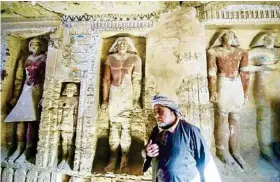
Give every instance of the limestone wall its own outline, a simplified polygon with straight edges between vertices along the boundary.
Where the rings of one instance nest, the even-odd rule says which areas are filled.
[[[9,75],[2,81],[1,100],[1,181],[42,181],[52,182],[69,181],[151,181],[151,170],[144,174],[141,170],[143,160],[140,154],[142,148],[146,142],[155,123],[150,101],[151,97],[156,93],[163,93],[175,99],[179,104],[184,115],[189,122],[199,127],[214,155],[215,150],[214,135],[214,111],[213,106],[209,101],[209,95],[207,77],[207,69],[206,50],[215,32],[221,28],[228,28],[234,31],[241,43],[240,47],[249,51],[253,38],[262,30],[272,28],[276,31],[280,31],[276,15],[260,18],[254,27],[252,22],[247,21],[251,17],[241,16],[228,22],[228,18],[218,11],[219,17],[209,15],[210,10],[204,9],[187,8],[169,12],[157,17],[150,17],[138,15],[134,17],[120,20],[100,17],[89,21],[67,21],[37,26],[39,24],[3,27],[4,31],[2,38],[7,44],[1,43],[2,50],[6,45],[8,51],[5,57],[5,69]],[[129,166],[132,171],[128,174],[119,174],[118,170],[113,173],[106,173],[102,171],[109,161],[110,150],[108,139],[110,127],[108,113],[101,108],[102,102],[102,81],[104,73],[104,62],[107,58],[109,50],[116,38],[122,36],[126,36],[132,39],[142,61],[142,72],[140,108],[133,110],[131,125],[132,142],[129,155]],[[48,41],[47,61],[40,124],[36,155],[33,156],[34,160],[26,164],[7,163],[3,160],[10,155],[15,146],[16,131],[15,124],[8,124],[4,122],[8,112],[7,103],[10,99],[13,85],[14,74],[18,60],[23,54],[28,54],[27,44],[31,37],[45,36]],[[255,73],[250,73],[249,100],[242,111],[241,122],[241,151],[246,161],[251,165],[252,169],[241,174],[230,170],[226,171],[220,161],[216,161],[221,171],[223,179],[228,180],[235,174],[243,180],[249,175],[253,181],[257,179],[267,180],[280,174],[275,169],[267,175],[255,175],[254,171],[262,167],[262,172],[268,170],[259,164],[259,144],[256,129],[257,120],[255,91],[256,87]],[[67,83],[75,83],[79,91],[75,96],[78,100],[78,108],[75,117],[76,124],[74,137],[72,141],[73,153],[70,169],[59,169],[58,165],[62,159],[62,140],[60,125],[61,114],[60,109],[61,98],[64,97],[62,93]],[[273,106],[273,132],[277,133],[279,125],[279,109],[280,71],[274,71],[265,74],[265,96]]]

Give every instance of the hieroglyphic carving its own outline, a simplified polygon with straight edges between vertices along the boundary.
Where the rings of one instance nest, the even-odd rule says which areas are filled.
[[[97,122],[96,124],[97,116],[97,105],[93,103],[98,103],[99,94],[97,89],[99,84],[99,78],[97,73],[99,72],[100,64],[98,60],[99,48],[99,43],[100,35],[92,32],[89,37],[90,39],[90,44],[88,45],[90,49],[88,62],[87,69],[81,82],[81,90],[79,102],[80,108],[78,115],[78,119],[76,133],[77,131],[76,141],[76,145],[74,165],[74,170],[79,170],[85,172],[90,172],[92,167],[92,162],[87,162],[93,160],[95,153],[96,146],[97,140]]]
[[[58,28],[60,29],[54,28],[51,33],[50,36],[49,44],[50,48],[59,49],[62,44],[62,29]]]
[[[24,182],[26,177],[26,170],[22,169],[16,169],[16,170],[14,174],[14,178],[13,182]]]
[[[13,176],[14,170],[11,168],[4,168],[3,172],[2,170],[2,175],[1,179],[3,179],[0,181],[5,182],[13,182]]]
[[[26,182],[37,182],[38,172],[35,170],[29,170],[26,177]]]

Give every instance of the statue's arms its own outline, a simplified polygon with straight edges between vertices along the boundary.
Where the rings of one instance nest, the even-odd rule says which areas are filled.
[[[134,66],[134,68],[132,76],[133,92],[134,101],[136,104],[139,100],[141,94],[141,90],[142,74],[142,62],[140,57],[139,56]]]
[[[207,53],[207,60],[208,74],[209,90],[210,96],[210,100],[211,102],[215,102],[217,99],[217,70],[216,57],[212,51],[213,50],[208,50]]]
[[[241,59],[239,68],[240,72],[240,75],[242,83],[244,94],[245,97],[248,97],[248,92],[249,80],[250,74],[246,69],[246,68],[248,65],[248,53],[249,52],[245,51],[242,53],[242,57]]]
[[[107,104],[109,95],[109,91],[111,79],[111,73],[110,66],[106,64],[105,63],[105,68],[103,80],[103,103],[106,104]]]
[[[20,94],[21,89],[23,84],[24,68],[24,57],[20,58],[17,64],[17,66],[15,74],[14,89],[12,98],[11,103],[13,105],[15,105],[17,101]]]

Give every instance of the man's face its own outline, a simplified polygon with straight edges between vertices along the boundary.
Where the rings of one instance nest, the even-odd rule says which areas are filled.
[[[30,49],[31,52],[36,54],[40,53],[41,49],[40,43],[36,42],[32,43],[31,43],[30,47],[31,51]]]
[[[161,127],[166,127],[172,124],[174,120],[174,113],[167,107],[157,104],[154,107],[155,118],[156,118],[158,126]]]
[[[67,97],[73,97],[76,92],[77,89],[75,85],[67,85],[65,91],[65,95],[66,93]]]
[[[264,38],[264,44],[266,47],[273,48],[274,46],[275,41],[275,37],[271,35],[266,35]]]
[[[222,37],[222,40],[223,44],[232,45],[234,42],[235,38],[233,33],[231,32],[227,32],[229,33],[225,33]]]
[[[119,40],[117,43],[117,47],[118,51],[119,53],[119,51],[126,52],[128,48],[128,44],[126,40]]]

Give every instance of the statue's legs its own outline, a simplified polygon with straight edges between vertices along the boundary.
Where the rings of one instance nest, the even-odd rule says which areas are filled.
[[[71,140],[72,142],[73,133],[68,131],[63,131],[62,129],[61,133],[62,141],[62,160],[58,166],[58,168],[63,169],[71,169],[70,167],[70,163],[71,153],[72,147]]]
[[[122,123],[121,139],[120,144],[122,152],[122,155],[120,167],[120,171],[124,173],[129,173],[128,162],[128,155],[131,144],[131,128],[129,119],[125,119]]]
[[[246,162],[245,162],[240,153],[240,121],[239,114],[237,113],[230,113],[229,118],[230,137],[229,140],[229,148],[231,153],[234,158],[243,169],[244,169],[249,166],[247,164]]]
[[[35,153],[36,147],[35,149],[35,144],[37,140],[38,126],[38,122],[28,122],[27,124],[26,141],[26,147],[24,151],[20,156],[15,162],[18,163],[22,163],[26,162],[26,160],[33,156],[35,156],[36,151]]]
[[[235,161],[232,157],[229,151],[229,133],[230,135],[228,120],[229,113],[223,112],[220,109],[218,112],[218,115],[215,121],[215,131],[214,133],[215,137],[216,153],[219,158],[225,163],[232,166],[235,165],[237,165]]]
[[[271,121],[272,121],[271,114],[271,110],[269,106],[261,105],[260,104],[257,108],[257,136],[259,143],[260,147],[260,151],[263,157],[268,160],[272,158],[273,157],[273,153],[271,144],[272,140],[272,135],[271,137],[272,132]]]
[[[118,152],[118,148],[120,144],[120,135],[119,130],[120,132],[120,127],[119,123],[114,122],[110,122],[109,140],[110,150],[110,159],[109,163],[104,169],[105,172],[113,172],[115,168],[117,161]]]
[[[16,124],[16,128],[17,142],[17,147],[15,151],[10,157],[6,158],[6,161],[10,163],[13,163],[20,155],[23,151],[24,150],[24,146],[25,140],[24,142],[25,134],[25,126],[24,122],[20,122]]]

